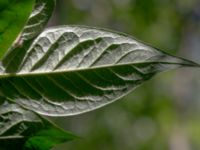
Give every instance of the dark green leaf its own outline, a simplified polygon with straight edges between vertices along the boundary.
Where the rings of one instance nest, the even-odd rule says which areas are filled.
[[[2,58],[2,57],[9,48],[11,45],[15,40],[25,24],[32,10],[34,4],[34,0],[1,0],[0,3],[0,58]]]
[[[11,74],[6,70],[7,66],[4,67],[0,76],[0,89],[4,97],[12,100],[28,109],[43,115],[52,116],[67,116],[74,115],[90,111],[96,109],[119,99],[133,90],[144,82],[160,72],[184,66],[199,66],[199,65],[187,60],[169,55],[156,49],[142,43],[129,36],[98,29],[76,26],[64,26],[62,27],[48,29],[41,34],[33,43],[28,50],[20,64],[17,66],[13,64],[13,69],[17,72]],[[11,61],[21,56],[13,56]]]

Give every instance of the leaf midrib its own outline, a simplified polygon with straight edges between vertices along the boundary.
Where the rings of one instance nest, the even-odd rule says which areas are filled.
[[[23,139],[25,137],[23,136],[0,136],[0,142],[1,140],[5,140],[18,139]]]
[[[65,70],[55,70],[39,72],[40,71],[30,72],[7,73],[2,72],[0,75],[0,79],[5,78],[13,77],[28,76],[47,75],[54,74],[66,73],[70,73],[83,71],[87,71],[99,69],[113,68],[127,66],[133,65],[137,66],[138,65],[155,64],[159,64],[174,65],[181,65],[189,67],[200,67],[200,65],[192,62],[184,63],[168,62],[140,62],[136,63],[125,63],[119,64],[105,65],[99,66],[88,68],[81,68]]]

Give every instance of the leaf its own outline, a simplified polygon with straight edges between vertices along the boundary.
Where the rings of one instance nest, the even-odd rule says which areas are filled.
[[[22,32],[21,37],[24,40],[31,40],[40,34],[44,28],[51,16],[53,12],[55,5],[55,0],[36,0],[36,3],[34,9],[29,18],[27,23],[24,28]]]
[[[2,57],[9,48],[10,46],[15,40],[25,24],[32,10],[32,8],[34,4],[34,0],[20,0],[22,1],[16,0],[11,0],[13,1],[7,0],[1,0],[0,5],[0,47],[0,58],[2,58]]]
[[[42,119],[32,112],[24,109],[18,105],[4,100],[2,104],[0,106],[0,136],[2,140],[4,137],[16,139],[24,138],[25,135],[29,133],[28,130],[30,131],[30,130],[34,131],[37,130],[38,127],[43,126]],[[1,99],[2,101],[2,98]]]
[[[59,130],[55,128],[48,128],[39,132],[28,140],[25,145],[25,149],[28,150],[49,150],[59,144],[64,143],[68,141],[69,141],[79,138],[69,133],[65,132],[61,130]]]
[[[3,60],[3,63],[7,65],[7,70],[9,70],[9,63],[12,67],[13,64],[18,65],[18,62],[22,59],[24,54],[25,54],[27,49],[30,45],[32,42],[32,40],[40,34],[50,18],[53,12],[55,5],[55,0],[36,0],[36,2],[33,10],[30,16],[29,17],[28,21],[20,35],[18,39],[19,39],[19,43],[22,43],[18,45],[13,45],[6,54]],[[10,61],[11,59],[9,58],[20,54],[21,57],[17,57],[17,59],[13,60],[15,62]],[[6,59],[7,58],[9,59]]]
[[[0,90],[5,98],[10,99],[28,109],[43,115],[52,116],[67,116],[76,115],[96,109],[119,99],[135,89],[145,81],[150,79],[156,74],[160,72],[184,66],[190,66],[199,67],[199,65],[187,60],[169,55],[156,49],[142,43],[126,35],[104,30],[87,27],[75,26],[62,26],[62,27],[46,29],[31,45],[19,66],[13,65],[13,71],[17,68],[16,73],[11,73],[7,72],[7,66],[4,67],[0,76]],[[13,60],[21,56],[13,56]]]
[[[18,105],[10,102],[8,101],[3,101],[1,105],[0,106],[0,142],[1,148],[12,150],[17,150],[21,149],[26,150],[48,150],[58,144],[69,141],[70,140],[76,139],[77,137],[60,129],[46,119],[42,118],[34,113],[30,111],[25,109]]]

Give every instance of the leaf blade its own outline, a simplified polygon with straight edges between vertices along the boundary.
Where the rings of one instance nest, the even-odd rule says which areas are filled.
[[[5,97],[8,97],[23,106],[42,115],[57,116],[68,116],[75,115],[93,110],[106,105],[118,99],[132,91],[137,87],[147,80],[151,78],[156,74],[160,72],[184,66],[200,66],[190,61],[169,55],[134,39],[128,36],[100,29],[76,26],[64,26],[57,28],[50,28],[43,32],[33,43],[28,50],[20,64],[16,73],[17,74],[9,74],[9,72],[2,73],[0,79],[1,89]],[[12,91],[7,89],[12,89]]]

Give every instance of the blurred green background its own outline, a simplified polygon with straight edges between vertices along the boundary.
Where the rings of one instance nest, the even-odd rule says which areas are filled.
[[[200,150],[200,69],[187,68],[160,74],[126,97],[106,107],[78,116],[54,119],[55,122],[65,129],[83,137],[83,139],[61,145],[53,150]],[[137,38],[163,50],[169,53],[187,58],[200,63],[200,0],[57,0],[57,8],[49,26],[67,24],[78,24],[112,29],[127,33]]]

